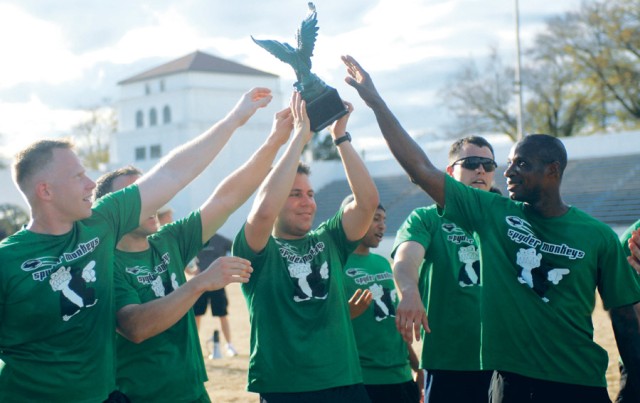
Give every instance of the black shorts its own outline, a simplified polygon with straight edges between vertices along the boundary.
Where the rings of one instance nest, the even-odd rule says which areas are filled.
[[[454,402],[477,403],[487,403],[489,398],[489,389],[491,382],[493,371],[463,371],[441,370],[426,370],[425,379],[425,403],[445,403]]]
[[[328,402],[333,403],[371,403],[371,402],[363,384],[356,384],[345,386],[332,388],[309,392],[285,393],[260,393],[260,403],[324,403]]]
[[[196,316],[200,316],[204,314],[206,310],[208,302],[211,307],[212,316],[227,316],[228,312],[227,311],[228,302],[225,290],[224,289],[213,291],[208,291],[201,295],[200,297],[193,306],[194,312]]]
[[[386,403],[390,402],[399,403],[419,403],[421,395],[418,385],[413,381],[406,382],[393,384],[382,384],[376,385],[364,384],[372,403]]]
[[[493,376],[491,385],[490,398],[491,403],[564,403],[569,402],[592,403],[611,403],[606,387],[596,387],[556,382],[537,379],[503,371],[496,371]]]

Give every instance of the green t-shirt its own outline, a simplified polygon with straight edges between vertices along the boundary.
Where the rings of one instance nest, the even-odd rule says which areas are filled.
[[[116,341],[117,365],[116,381],[119,390],[126,394],[133,402],[192,402],[205,393],[204,383],[207,378],[193,311],[191,308],[178,322],[165,331],[138,344],[132,342],[118,334]],[[202,229],[200,212],[194,212],[187,218],[162,226],[158,232],[148,237],[150,248],[141,252],[125,252],[116,250],[115,265],[115,297],[116,311],[129,304],[144,304],[167,295],[186,282],[184,270],[187,264],[202,248]]]
[[[369,289],[374,297],[372,302],[365,312],[352,320],[353,327],[359,354],[364,384],[370,385],[395,384],[407,382],[412,379],[407,347],[395,324],[395,314],[398,300],[391,267],[387,259],[377,254],[360,255],[353,253],[349,257],[345,266],[345,290],[348,299],[359,288],[364,290]]]
[[[343,268],[348,256],[357,247],[357,242],[349,242],[343,230],[340,212],[300,240],[286,240],[270,237],[264,250],[256,254],[248,246],[243,228],[236,237],[232,248],[233,254],[250,260],[254,271],[249,282],[241,286],[247,303],[251,324],[251,348],[247,389],[252,392],[269,393],[305,392],[361,383],[362,377],[344,286]]]
[[[423,346],[421,361],[421,368],[437,370],[477,371],[483,369],[481,359],[481,323],[480,318],[482,281],[480,270],[479,252],[473,237],[469,233],[450,221],[439,216],[436,205],[415,209],[408,217],[398,231],[392,251],[393,257],[399,245],[408,241],[416,242],[424,247],[425,253],[418,284],[427,314],[431,333],[422,332]]]
[[[608,359],[606,351],[594,342],[592,317],[597,287],[606,309],[629,305],[640,301],[640,288],[635,273],[626,260],[618,239],[610,227],[574,207],[559,217],[545,218],[540,216],[523,203],[513,201],[495,194],[474,189],[447,178],[445,182],[445,216],[467,230],[476,232],[480,250],[483,283],[482,304],[483,362],[486,368],[504,370],[539,379],[591,386],[606,387],[605,375]]]
[[[125,234],[138,226],[140,214],[140,197],[137,186],[131,186],[101,199],[94,205],[91,217],[75,222],[70,232],[62,235],[44,235],[24,229],[0,242],[0,359],[6,363],[0,374],[0,402],[103,402],[115,388],[114,369],[115,316],[113,301],[113,251],[118,240]]]

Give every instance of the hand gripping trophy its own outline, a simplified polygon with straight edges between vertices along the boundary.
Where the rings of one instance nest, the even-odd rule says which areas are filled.
[[[347,109],[340,98],[336,89],[327,85],[317,76],[311,72],[311,60],[318,31],[315,7],[313,3],[308,2],[309,12],[296,33],[297,49],[287,43],[283,43],[273,40],[257,40],[252,36],[253,41],[279,59],[292,66],[296,74],[297,80],[294,86],[306,102],[307,110],[311,125],[311,131],[318,132],[347,113]]]

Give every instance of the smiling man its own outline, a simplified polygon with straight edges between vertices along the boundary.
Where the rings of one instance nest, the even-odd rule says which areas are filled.
[[[350,255],[345,266],[345,289],[348,295],[353,296],[349,302],[353,328],[361,364],[364,384],[372,403],[418,403],[420,399],[420,392],[412,377],[411,369],[419,372],[417,356],[409,344],[405,342],[395,326],[397,295],[391,267],[387,258],[371,252],[371,248],[377,248],[382,240],[386,229],[386,212],[383,206],[379,204],[369,229],[354,252]],[[366,302],[359,308],[352,302],[362,295],[366,295]],[[343,207],[354,199],[351,194],[342,203]]]
[[[608,362],[607,354],[593,339],[592,313],[596,303],[595,290],[599,291],[605,308],[609,310],[618,347],[630,375],[638,379],[640,367],[640,328],[638,318],[640,291],[637,275],[629,265],[616,235],[610,227],[572,206],[565,204],[560,195],[560,186],[567,159],[566,149],[559,139],[543,134],[528,135],[512,147],[506,172],[509,198],[471,188],[454,180],[436,168],[416,142],[410,137],[378,93],[368,73],[352,57],[344,56],[343,60],[347,68],[347,81],[373,111],[389,148],[413,181],[428,193],[442,209],[442,214],[473,235],[479,246],[483,278],[481,295],[482,337],[481,361],[483,368],[497,370],[492,381],[492,402],[609,402],[605,375]],[[398,324],[406,339],[419,336],[420,326],[429,327],[424,308],[401,315],[398,311]]]
[[[398,231],[392,254],[394,258],[394,276],[403,299],[398,307],[398,315],[404,315],[423,310],[429,318],[430,326],[438,330],[429,334],[422,330],[423,346],[420,367],[427,370],[424,390],[426,402],[487,402],[492,371],[483,370],[480,359],[481,343],[481,317],[480,306],[482,279],[478,247],[472,235],[450,220],[440,216],[435,205],[417,208],[409,216]],[[496,165],[492,145],[482,137],[471,136],[458,140],[451,145],[449,153],[449,164],[446,169],[447,175],[464,184],[485,191],[490,190],[494,180]]]
[[[311,228],[317,208],[307,166],[299,164],[300,154],[311,136],[305,105],[299,93],[295,93],[292,102],[295,133],[285,152],[260,188],[246,222],[234,240],[233,255],[249,259],[254,270],[251,280],[241,287],[248,306],[251,325],[251,349],[248,376],[248,390],[259,393],[261,403],[323,402],[344,403],[370,402],[364,386],[344,288],[344,263],[368,230],[379,202],[377,189],[358,153],[352,145],[345,126],[353,107],[345,102],[349,113],[331,125],[330,132],[338,150],[355,199],[316,229]]]
[[[173,150],[132,186],[102,198],[92,206],[92,192],[96,184],[89,178],[70,142],[59,140],[39,140],[18,153],[12,166],[14,181],[30,206],[31,220],[23,229],[0,242],[0,401],[4,403],[32,401],[101,403],[115,394],[114,358],[115,322],[113,282],[114,248],[123,235],[135,229],[205,169],[237,129],[241,126],[260,108],[268,105],[272,97],[269,89],[256,88],[247,92],[227,115],[199,136]]]

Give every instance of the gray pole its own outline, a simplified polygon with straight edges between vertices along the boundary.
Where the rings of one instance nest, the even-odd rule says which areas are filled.
[[[515,14],[516,36],[516,48],[517,56],[516,60],[515,79],[515,89],[517,96],[517,136],[518,140],[523,139],[523,132],[522,115],[523,111],[522,90],[522,86],[520,70],[521,66],[520,38],[519,31],[519,4],[518,0],[515,0]]]

